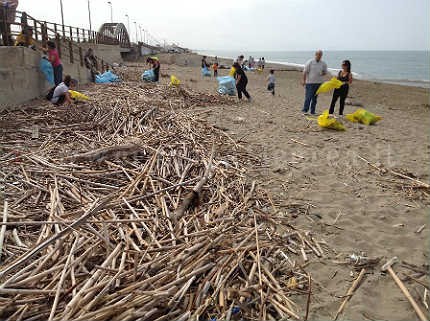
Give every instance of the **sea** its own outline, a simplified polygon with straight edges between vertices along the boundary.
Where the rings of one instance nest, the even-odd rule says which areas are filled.
[[[358,79],[421,87],[430,88],[430,51],[324,51],[323,59],[328,65],[330,71],[334,74],[339,70],[342,60],[349,59],[352,65],[352,70],[354,77]],[[244,52],[216,50],[196,50],[196,53],[233,59],[242,53],[247,60],[249,56],[253,56],[257,62],[260,57],[265,57],[266,62],[278,63],[290,66],[303,67],[306,61],[314,57],[314,51],[254,51]]]

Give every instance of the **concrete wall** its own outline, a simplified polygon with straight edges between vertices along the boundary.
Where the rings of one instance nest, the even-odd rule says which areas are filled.
[[[41,57],[41,53],[24,47],[8,47],[0,46],[0,109],[5,108],[9,108],[46,94],[50,87],[39,67]],[[88,71],[85,67],[81,67],[79,63],[71,64],[63,60],[63,75],[69,74],[76,79],[82,84],[88,83],[89,77]]]
[[[41,52],[22,47],[8,47],[0,46],[0,109],[6,108],[10,108],[46,94],[50,87],[39,68],[41,56]],[[94,50],[96,55],[106,61],[107,63],[122,62],[121,53],[122,49],[118,46],[81,44],[84,53],[91,46]],[[80,85],[89,83],[90,78],[89,73],[85,66],[81,66],[78,57],[75,57],[75,64],[70,64],[68,59],[65,55],[62,59],[63,69],[63,75],[69,75],[78,80]],[[66,50],[63,46],[62,50]]]
[[[93,48],[94,52],[97,57],[101,58],[108,63],[112,64],[113,63],[119,63],[123,62],[123,60],[121,54],[122,49],[118,46],[108,45],[97,44],[97,45],[85,43],[78,44],[82,47],[84,56],[88,48]]]

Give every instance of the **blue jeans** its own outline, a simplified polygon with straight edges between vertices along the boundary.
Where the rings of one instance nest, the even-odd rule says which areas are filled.
[[[309,84],[305,84],[305,100],[302,112],[308,112],[310,106],[311,114],[315,114],[316,110],[315,112],[317,101],[317,97],[316,92],[321,84],[317,83],[313,83]]]
[[[54,77],[55,87],[63,81],[63,67],[61,64],[53,68],[54,73]]]

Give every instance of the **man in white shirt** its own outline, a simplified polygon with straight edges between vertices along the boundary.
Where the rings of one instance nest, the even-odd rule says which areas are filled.
[[[302,85],[305,86],[305,100],[303,110],[304,115],[308,115],[309,107],[312,115],[316,115],[316,111],[317,97],[316,92],[321,84],[324,82],[324,77],[327,73],[327,64],[321,60],[323,54],[322,50],[317,50],[315,53],[315,58],[310,60],[306,63],[304,68],[303,73]]]

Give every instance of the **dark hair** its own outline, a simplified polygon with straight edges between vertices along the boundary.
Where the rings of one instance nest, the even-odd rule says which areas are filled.
[[[71,77],[70,75],[66,75],[64,78],[64,81],[63,81],[66,86],[69,87],[72,85],[77,85],[77,80],[72,78]]]
[[[48,41],[47,44],[48,48],[53,49],[57,48],[56,47],[55,43],[52,41]]]
[[[63,81],[66,86],[69,87],[72,81],[72,79],[70,75],[67,75],[65,76]]]
[[[344,60],[342,63],[343,66],[344,64],[347,68],[348,73],[352,72],[351,71],[351,62],[348,60]]]
[[[274,70],[272,68],[270,71],[271,74],[274,74]]]
[[[236,61],[233,65],[233,67],[235,67],[237,69],[241,68],[240,64],[237,62]]]

